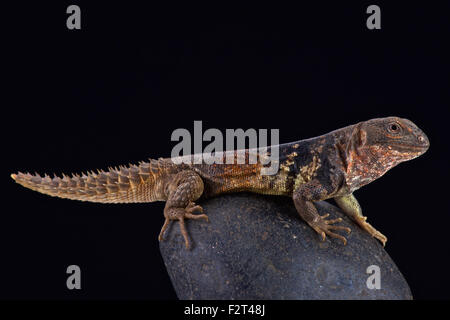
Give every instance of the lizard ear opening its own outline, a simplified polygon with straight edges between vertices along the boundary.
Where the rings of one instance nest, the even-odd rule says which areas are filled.
[[[367,133],[365,129],[361,128],[359,130],[359,144],[360,146],[364,146],[366,144],[367,140]]]
[[[367,132],[362,128],[363,122],[356,124],[353,128],[346,147],[346,154],[348,159],[352,158],[351,157],[351,153],[352,151],[358,154],[358,151],[359,147],[363,146],[366,144],[367,138]]]

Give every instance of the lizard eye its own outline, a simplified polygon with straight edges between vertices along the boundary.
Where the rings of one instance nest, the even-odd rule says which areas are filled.
[[[399,134],[401,130],[401,126],[397,123],[395,122],[393,122],[389,124],[387,128],[389,132],[395,134]]]

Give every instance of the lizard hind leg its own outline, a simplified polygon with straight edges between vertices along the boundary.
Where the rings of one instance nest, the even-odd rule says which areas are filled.
[[[189,239],[185,223],[185,219],[194,219],[192,220],[203,219],[208,221],[208,216],[204,214],[201,206],[195,204],[194,201],[196,200],[202,195],[204,186],[201,177],[193,171],[186,170],[180,172],[174,176],[165,188],[167,197],[167,201],[164,210],[165,221],[158,238],[161,241],[166,230],[172,220],[178,220],[179,222],[181,234],[183,235],[185,242],[186,248],[190,247]],[[199,212],[201,214],[192,214],[195,212]]]

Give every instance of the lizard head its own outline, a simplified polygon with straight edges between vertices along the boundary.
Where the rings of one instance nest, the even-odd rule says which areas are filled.
[[[347,158],[350,164],[347,169],[347,174],[351,181],[348,181],[356,188],[368,183],[381,176],[390,169],[402,162],[413,159],[421,155],[427,151],[430,145],[427,136],[414,123],[409,120],[396,117],[387,117],[374,119],[359,123],[353,126],[347,149]]]
[[[374,119],[361,123],[359,130],[360,148],[365,148],[374,156],[382,160],[400,162],[410,160],[419,156],[426,152],[429,147],[429,141],[426,135],[414,123],[409,120],[396,117],[388,117],[384,118]]]

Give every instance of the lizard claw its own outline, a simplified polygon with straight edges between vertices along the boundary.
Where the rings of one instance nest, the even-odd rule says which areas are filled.
[[[347,232],[347,234],[350,234],[351,230],[350,228],[342,226],[338,226],[334,225],[335,223],[342,222],[342,218],[327,220],[326,219],[330,214],[325,214],[316,221],[311,222],[310,224],[313,228],[321,237],[322,241],[325,241],[327,235],[331,237],[340,239],[345,246],[347,243],[347,239],[343,236],[336,233],[330,230],[342,230]]]
[[[195,212],[202,213],[203,213],[203,208],[201,206],[197,205],[194,205],[196,204],[192,202],[185,208],[186,212],[191,213]]]
[[[157,240],[161,241],[163,240],[163,236],[170,223],[171,220],[178,220],[180,225],[180,230],[184,238],[186,248],[189,249],[190,247],[190,243],[188,235],[185,224],[185,218],[197,220],[198,219],[203,219],[209,221],[207,214],[194,214],[191,212],[203,212],[203,208],[199,205],[195,205],[192,201],[186,208],[180,208],[172,207],[164,209],[165,221]]]
[[[377,239],[382,243],[383,247],[384,247],[387,241],[387,237],[377,230],[371,225],[367,222],[366,223],[367,217],[365,216],[361,217],[359,217],[356,221],[361,228],[366,231],[373,237]]]

